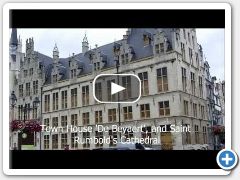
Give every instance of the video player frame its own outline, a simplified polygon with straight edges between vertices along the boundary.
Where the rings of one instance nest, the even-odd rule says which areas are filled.
[[[92,150],[72,151],[33,151],[27,150],[21,151],[9,150],[9,146],[10,142],[9,121],[3,121],[4,140],[4,154],[3,158],[4,166],[4,173],[11,175],[40,175],[44,174],[48,175],[52,174],[59,175],[93,175],[93,170],[95,175],[174,175],[226,175],[230,173],[222,170],[216,165],[216,155],[218,151],[211,150],[205,151],[189,151],[182,150],[178,151],[161,151],[157,150],[151,151],[96,151]],[[225,28],[225,63],[225,95],[225,118],[225,148],[231,149],[231,8],[228,4],[220,3],[197,3],[192,4],[188,3],[178,4],[157,3],[147,4],[120,3],[90,4],[86,3],[72,4],[47,4],[41,3],[37,4],[25,3],[9,3],[4,6],[3,33],[3,44],[9,44],[10,33],[9,28],[62,28],[63,26],[73,28],[85,28],[91,26],[88,21],[83,20],[82,26],[74,27],[70,27],[75,19],[65,23],[60,21],[61,17],[54,22],[50,22],[50,20],[40,21],[40,16],[31,16],[39,19],[36,21],[21,21],[17,13],[21,14],[23,19],[27,16],[26,9],[33,10],[29,13],[37,14],[38,10],[49,9],[51,11],[45,11],[45,17],[50,14],[55,10],[66,9],[70,10],[65,15],[69,13],[69,17],[75,13],[86,11],[90,8],[94,11],[105,11],[102,16],[107,17],[107,11],[113,13],[113,10],[126,13],[125,15],[126,23],[122,20],[110,23],[110,21],[101,22],[96,22],[96,28],[127,28],[131,27],[140,28],[154,28],[161,26],[164,28],[182,28],[186,27],[203,28]],[[163,15],[163,13],[173,13],[170,17],[163,19],[160,25],[149,15],[145,15],[145,21],[142,21],[140,13],[136,13],[134,17],[129,16],[131,10],[136,12],[141,9],[158,14]],[[9,98],[10,86],[5,86],[3,90],[5,96],[3,96],[4,102],[9,105],[4,107],[4,119],[10,119],[11,115]],[[192,13],[196,16],[196,22],[184,22],[176,20],[172,15],[180,12],[179,16],[183,17]],[[4,76],[3,80],[4,84],[11,84],[8,75],[9,65],[7,61],[3,61],[4,69],[3,67]],[[130,159],[136,162],[135,166],[125,165],[124,172],[120,164],[125,162]],[[3,46],[3,59],[9,59],[9,46]],[[37,162],[30,165],[23,159],[27,157],[35,158]],[[90,163],[97,159],[98,162],[104,162],[101,169]],[[210,15],[208,20],[193,12],[197,11],[204,17],[204,12]],[[148,167],[142,167],[140,163],[153,163]],[[49,164],[47,157],[52,159],[50,162],[54,159],[56,163]],[[170,158],[177,161],[173,164],[167,162]],[[47,162],[46,166],[42,168],[40,161]],[[155,166],[153,162],[162,162],[161,165]],[[81,161],[86,162],[85,167],[78,163]],[[108,163],[115,163],[115,168],[106,164]],[[208,164],[204,164],[207,156]],[[22,14],[19,10],[26,10]],[[126,5],[130,8],[126,11]],[[214,13],[220,13],[214,17]],[[41,97],[40,102],[45,101]],[[115,116],[119,116],[117,110]],[[79,173],[79,169],[85,169]],[[121,17],[116,14],[116,18]],[[143,107],[144,111],[148,107]],[[73,164],[68,164],[71,160]],[[66,162],[64,166],[62,162]],[[14,16],[14,9],[16,13]]]

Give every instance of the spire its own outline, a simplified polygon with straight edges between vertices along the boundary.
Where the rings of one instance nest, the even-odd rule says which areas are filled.
[[[88,42],[87,36],[85,31],[85,37],[84,35],[83,42],[89,43]]]
[[[17,46],[18,44],[17,33],[17,29],[16,28],[12,28],[11,37],[10,41],[10,45],[14,45]]]
[[[59,51],[57,46],[55,42],[55,45],[53,51],[53,61],[54,63],[58,63],[59,61]]]
[[[86,31],[82,42],[82,53],[84,53],[88,51],[89,49],[89,45],[86,33]]]
[[[59,54],[58,48],[56,42],[53,50],[53,52],[58,52]]]

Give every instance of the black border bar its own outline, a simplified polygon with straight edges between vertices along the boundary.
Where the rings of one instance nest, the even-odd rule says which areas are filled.
[[[203,28],[225,28],[225,9],[208,9],[206,10],[202,9],[165,10],[167,9],[161,10],[157,9],[151,10],[147,9],[127,10],[123,9],[119,10],[114,9],[108,10],[104,9],[92,10],[88,9],[76,10],[63,9],[59,10],[29,9],[15,9],[10,11],[10,28],[135,28]]]
[[[189,151],[185,150],[172,150],[168,151],[152,150],[131,150],[133,151],[127,150],[74,150],[70,151],[66,150],[20,150],[14,150],[10,152],[10,169],[219,169],[221,168],[217,165],[216,158],[218,151],[192,150]]]

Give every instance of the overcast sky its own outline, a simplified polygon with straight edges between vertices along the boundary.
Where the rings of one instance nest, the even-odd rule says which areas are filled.
[[[77,54],[81,52],[81,43],[85,33],[87,34],[88,40],[91,48],[95,48],[95,45],[101,46],[112,42],[115,40],[120,40],[125,33],[127,29],[18,29],[18,33],[23,41],[23,51],[25,51],[25,42],[27,38],[32,37],[34,38],[35,50],[52,57],[52,52],[55,42],[57,45],[60,53],[60,57],[64,58],[67,57],[73,53]],[[197,29],[197,37],[198,43],[202,45],[203,49],[206,59],[209,63],[210,67],[211,75],[215,76],[219,79],[224,80],[224,29]]]

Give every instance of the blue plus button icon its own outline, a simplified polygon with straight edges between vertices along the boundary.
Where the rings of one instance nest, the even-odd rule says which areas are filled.
[[[238,158],[235,152],[231,150],[228,150],[224,149],[220,151],[217,156],[217,162],[220,167],[225,170],[229,170],[235,167],[238,161]]]

